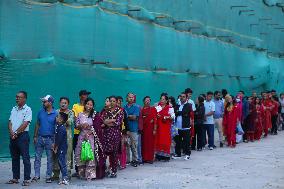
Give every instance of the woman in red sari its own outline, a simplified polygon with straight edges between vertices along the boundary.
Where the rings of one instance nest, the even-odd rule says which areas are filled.
[[[264,123],[263,124],[264,136],[265,138],[268,134],[268,130],[272,128],[271,116],[271,112],[273,108],[273,104],[271,100],[269,99],[267,95],[269,94],[265,93],[263,95],[264,98],[262,104],[264,108],[264,121],[263,119]]]
[[[233,105],[233,101],[231,96],[230,95],[226,95],[225,100],[225,109],[223,117],[223,125],[227,138],[228,146],[235,147],[236,143],[236,129],[237,121],[239,113],[237,108]]]
[[[162,95],[158,106],[156,106],[157,114],[157,127],[154,128],[154,135],[156,132],[156,159],[158,160],[162,160],[169,161],[170,159],[171,136],[171,126],[172,122],[175,118],[174,109],[169,107],[168,102],[168,96],[164,95]]]
[[[155,145],[154,126],[156,125],[157,117],[156,119],[157,113],[155,107],[151,107],[150,105],[151,99],[149,96],[145,96],[143,100],[144,104],[143,108],[141,110],[141,115],[140,117],[141,121],[142,122],[138,123],[143,125],[142,136],[142,152],[143,162],[152,164],[154,160],[154,149]]]
[[[256,140],[260,140],[261,136],[262,136],[263,128],[263,120],[262,122],[264,115],[264,109],[262,103],[261,105],[261,101],[259,97],[256,97],[255,100],[255,109],[256,113],[254,122],[255,124],[255,133],[254,137]]]

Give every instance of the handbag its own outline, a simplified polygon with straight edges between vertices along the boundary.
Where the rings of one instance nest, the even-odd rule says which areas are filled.
[[[90,161],[94,160],[94,153],[91,147],[91,145],[89,141],[84,141],[82,142],[81,153],[81,161]]]

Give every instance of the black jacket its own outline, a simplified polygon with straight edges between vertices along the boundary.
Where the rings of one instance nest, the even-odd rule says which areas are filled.
[[[196,105],[196,111],[194,113],[194,119],[195,125],[198,125],[203,124],[203,123],[205,119],[205,109],[204,104],[200,104],[202,105]]]
[[[175,110],[176,120],[178,116],[182,116],[182,128],[189,128],[191,127],[190,122],[190,118],[191,120],[190,116],[192,112],[192,105],[189,103],[185,103],[187,104],[184,104],[182,111],[179,111],[180,104],[179,106],[178,104],[175,108]]]

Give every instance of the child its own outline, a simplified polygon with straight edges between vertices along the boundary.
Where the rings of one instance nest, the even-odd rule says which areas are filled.
[[[56,122],[55,139],[55,143],[53,147],[53,150],[57,157],[59,166],[60,166],[60,170],[62,175],[62,180],[60,180],[58,184],[62,184],[67,185],[69,184],[67,172],[66,158],[67,148],[67,135],[66,131],[65,124],[68,119],[68,115],[67,114],[63,112],[59,112],[58,116],[56,118]]]

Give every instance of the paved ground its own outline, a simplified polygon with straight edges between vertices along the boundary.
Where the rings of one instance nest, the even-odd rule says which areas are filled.
[[[245,144],[239,144],[235,149],[227,148],[218,148],[212,151],[207,150],[200,152],[194,151],[189,161],[179,160],[173,160],[166,163],[162,162],[158,162],[151,165],[146,164],[136,168],[130,167],[119,172],[117,179],[107,179],[89,182],[72,179],[70,186],[59,186],[55,183],[47,184],[42,181],[40,183],[32,184],[30,188],[97,188],[101,189],[108,188],[119,188],[123,189],[142,188],[149,188],[153,189],[157,188],[166,189],[179,188],[202,189],[239,189],[284,189],[284,132],[280,132],[277,136],[272,136],[257,142]],[[21,185],[8,185],[4,184],[11,176],[11,162],[2,162],[0,165],[0,189],[21,188]],[[42,167],[45,171],[46,164]],[[44,170],[41,174],[44,175]]]

